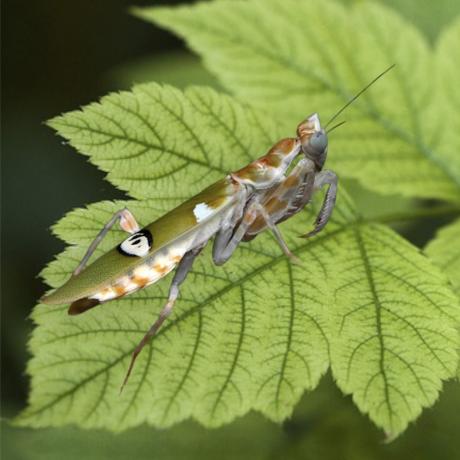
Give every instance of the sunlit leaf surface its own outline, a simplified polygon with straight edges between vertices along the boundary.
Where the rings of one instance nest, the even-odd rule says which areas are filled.
[[[392,437],[398,433],[420,413],[422,406],[430,405],[440,388],[441,382],[432,376],[437,375],[449,376],[456,367],[459,358],[453,348],[458,340],[456,331],[445,327],[449,320],[454,327],[458,315],[458,303],[453,295],[441,287],[444,283],[444,278],[425,258],[421,257],[419,251],[392,231],[379,225],[373,225],[344,232],[336,242],[347,249],[343,252],[343,259],[336,259],[335,263],[341,267],[334,275],[337,284],[335,290],[335,306],[331,314],[332,329],[330,334],[332,345],[331,362],[333,372],[339,386],[347,393],[352,393],[355,403]]]
[[[36,327],[29,346],[33,355],[28,367],[32,387],[28,408],[16,419],[17,424],[40,427],[74,423],[87,428],[106,428],[117,431],[145,422],[162,428],[191,417],[212,428],[224,424],[254,408],[276,422],[287,418],[305,390],[314,388],[330,364],[338,384],[374,422],[392,436],[401,432],[422,410],[435,402],[443,380],[454,375],[456,367],[458,302],[440,273],[419,251],[388,228],[362,221],[342,188],[333,219],[325,231],[310,241],[297,238],[312,225],[312,215],[305,212],[280,226],[290,247],[302,259],[302,265],[291,265],[268,233],[242,245],[230,262],[222,267],[214,267],[208,250],[199,258],[183,287],[182,294],[172,317],[140,356],[128,385],[120,396],[119,390],[133,348],[161,309],[168,287],[168,280],[74,318],[66,315],[66,307],[37,306],[32,314]],[[281,133],[274,120],[208,88],[184,91],[147,83],[128,92],[106,96],[101,102],[52,120],[51,125],[102,169],[109,171],[108,179],[142,201],[127,203],[140,222],[146,224],[164,211],[223,175],[262,154]],[[59,286],[70,274],[97,233],[113,212],[126,204],[104,202],[71,212],[54,227],[55,234],[71,245],[42,272],[50,287]],[[121,231],[113,230],[97,252],[105,251],[123,238]]]
[[[433,240],[428,245],[425,250],[428,255],[448,276],[456,293],[460,296],[460,219],[455,221],[451,224],[441,229]]]
[[[451,26],[446,28],[440,38],[437,51],[437,59],[436,64],[440,72],[439,79],[439,96],[438,105],[441,112],[440,116],[442,123],[439,129],[439,149],[447,160],[453,175],[460,181],[460,96],[458,80],[460,72],[460,16]]]
[[[274,113],[278,119],[291,124],[315,111],[327,120],[374,77],[394,63],[395,68],[340,117],[350,122],[332,134],[335,150],[330,163],[341,176],[358,178],[366,187],[384,193],[399,193],[407,196],[460,201],[460,178],[450,164],[458,143],[458,130],[446,116],[436,90],[438,69],[433,60],[433,53],[419,31],[393,11],[373,2],[357,2],[353,9],[332,1],[306,0],[260,0],[213,2],[177,8],[151,8],[136,10],[137,14],[184,37],[191,48],[202,56],[205,64],[231,91],[243,99]],[[451,34],[450,40],[455,48],[455,36]],[[450,130],[456,140],[446,133]]]

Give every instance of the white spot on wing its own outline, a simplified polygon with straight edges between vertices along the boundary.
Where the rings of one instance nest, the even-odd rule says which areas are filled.
[[[206,203],[200,203],[195,206],[195,207],[193,211],[195,216],[197,220],[197,222],[201,222],[202,221],[213,214],[214,213],[213,209],[209,207]]]
[[[146,264],[145,264],[138,267],[134,270],[134,276],[141,278],[148,279],[154,278],[153,277],[153,275],[151,267],[150,267]]]
[[[139,289],[139,285],[133,282],[131,282],[125,286],[126,293],[129,293],[135,291]]]
[[[115,290],[114,292],[112,288],[107,288],[89,297],[91,299],[95,299],[101,302],[104,302],[112,299],[116,297],[116,295]]]
[[[135,256],[142,257],[148,254],[150,247],[148,239],[144,234],[136,233],[125,240],[121,243],[120,248],[122,252],[126,254]]]
[[[124,287],[122,288],[126,288],[131,282],[129,276],[124,276],[118,280],[117,283],[118,285]]]

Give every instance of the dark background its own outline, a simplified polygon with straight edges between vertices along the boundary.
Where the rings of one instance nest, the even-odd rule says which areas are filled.
[[[34,304],[44,291],[44,287],[37,275],[46,263],[62,248],[62,244],[50,234],[49,227],[72,208],[103,199],[122,198],[123,194],[103,179],[103,174],[88,163],[86,159],[61,142],[44,123],[47,119],[93,101],[109,91],[121,89],[111,72],[121,64],[160,52],[165,52],[182,46],[173,36],[131,16],[128,11],[133,2],[118,0],[98,0],[70,2],[61,0],[29,1],[22,0],[3,1],[2,10],[2,205],[2,403],[8,400],[8,405],[21,406],[25,401],[27,385],[24,369],[26,354],[26,336],[32,328],[26,319]],[[151,5],[151,1],[136,1],[136,6]]]
[[[47,119],[93,101],[110,91],[127,88],[144,74],[158,81],[167,80],[173,83],[211,80],[190,56],[177,58],[176,51],[185,49],[183,44],[169,34],[131,16],[128,12],[130,6],[182,3],[187,1],[163,1],[85,0],[74,2],[59,0],[3,0],[2,5],[2,252],[1,258],[2,304],[2,415],[8,417],[18,412],[25,404],[28,384],[25,369],[27,358],[26,342],[33,325],[27,318],[37,300],[45,289],[37,274],[64,246],[50,232],[49,227],[71,209],[104,199],[123,198],[123,194],[103,179],[104,175],[58,138],[44,123]],[[317,390],[304,398],[293,418],[281,428],[257,416],[250,416],[219,430],[207,431],[189,422],[162,433],[145,427],[115,437],[103,432],[90,433],[74,429],[5,431],[11,446],[8,459],[64,458],[64,452],[72,458],[158,458],[193,458],[231,458],[317,458],[425,458],[452,459],[460,450],[458,439],[460,397],[457,385],[449,384],[434,409],[428,409],[401,439],[388,446],[382,444],[383,435],[326,378]],[[432,43],[439,31],[460,9],[458,0],[437,0],[435,14],[430,0],[381,0],[393,6],[422,29]],[[412,241],[420,242],[426,239],[420,226],[412,235]],[[431,236],[435,228],[444,222],[423,223]],[[15,448],[19,443],[25,448],[20,452]],[[162,61],[163,70],[153,64]],[[182,65],[187,58],[187,73]]]

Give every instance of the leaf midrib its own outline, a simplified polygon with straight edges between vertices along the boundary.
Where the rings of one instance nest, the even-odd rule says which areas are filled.
[[[97,134],[113,138],[114,139],[133,143],[152,150],[156,150],[161,152],[168,153],[190,163],[195,164],[220,173],[222,174],[226,174],[229,172],[222,168],[205,162],[195,158],[186,156],[176,150],[166,148],[160,145],[155,145],[155,144],[130,137],[124,137],[124,136],[108,132],[104,132],[103,130],[75,125],[68,122],[62,122],[55,121],[52,126],[56,128],[60,125],[66,128],[72,128],[81,131],[88,131]],[[99,161],[111,161],[123,159],[120,156],[115,158],[103,159],[99,159]],[[63,136],[69,140],[72,145],[78,148],[79,142],[71,140],[67,136]],[[139,155],[135,154],[125,157],[124,159],[131,159]],[[91,155],[92,158],[97,158],[93,155]]]

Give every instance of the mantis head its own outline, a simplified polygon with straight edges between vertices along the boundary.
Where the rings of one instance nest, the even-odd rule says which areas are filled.
[[[321,170],[325,162],[327,156],[328,142],[327,132],[321,127],[319,117],[317,113],[314,113],[301,123],[299,125],[297,129],[297,134],[301,142],[303,152],[305,156],[313,161],[320,171]]]
[[[325,162],[327,156],[328,140],[328,133],[345,123],[341,122],[327,131],[321,127],[318,114],[314,113],[301,123],[299,125],[297,129],[297,135],[301,142],[303,152],[305,156],[313,161],[320,171]],[[395,67],[394,63],[376,77],[356,94],[337,111],[329,120],[324,127],[326,128],[348,107],[375,83],[387,73]]]

